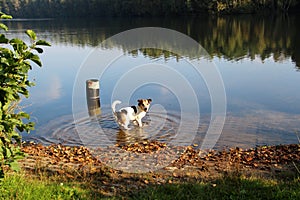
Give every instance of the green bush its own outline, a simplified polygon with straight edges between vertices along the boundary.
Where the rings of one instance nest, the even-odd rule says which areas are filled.
[[[30,81],[28,79],[28,73],[32,68],[32,64],[35,63],[39,66],[42,66],[39,56],[33,52],[41,53],[44,51],[39,46],[51,46],[48,42],[41,40],[37,40],[36,34],[31,30],[27,30],[26,33],[29,37],[31,41],[31,45],[27,45],[23,40],[17,38],[9,39],[4,34],[0,33],[0,178],[4,176],[3,167],[4,165],[8,165],[15,171],[18,167],[16,160],[22,156],[22,152],[20,150],[21,137],[19,133],[25,131],[29,133],[34,127],[34,122],[24,122],[25,119],[29,120],[30,116],[26,113],[17,108],[22,96],[27,98],[29,95],[28,87],[35,85]],[[0,19],[11,19],[12,17],[1,12],[0,13]],[[2,23],[0,23],[0,27],[4,33],[9,28]]]

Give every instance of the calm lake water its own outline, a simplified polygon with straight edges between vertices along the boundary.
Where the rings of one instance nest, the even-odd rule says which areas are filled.
[[[44,48],[45,52],[41,56],[43,64],[42,68],[35,67],[29,77],[36,82],[36,86],[30,89],[31,97],[22,101],[25,110],[31,114],[33,120],[36,124],[36,130],[29,135],[23,134],[24,140],[34,140],[43,144],[58,143],[70,145],[82,145],[82,137],[78,136],[73,118],[74,108],[72,110],[73,88],[77,79],[77,74],[96,48],[104,52],[121,53],[123,56],[111,63],[110,67],[100,76],[96,73],[93,78],[100,79],[101,115],[94,121],[87,117],[86,93],[84,89],[76,91],[83,95],[74,99],[82,104],[76,104],[76,114],[81,113],[83,117],[77,122],[89,132],[97,132],[100,126],[109,140],[109,144],[131,142],[146,138],[170,142],[175,135],[182,120],[181,110],[182,104],[189,100],[179,99],[177,94],[168,86],[168,80],[174,82],[172,73],[163,76],[167,81],[165,85],[152,83],[142,85],[134,90],[122,91],[122,93],[113,94],[116,85],[123,76],[140,66],[149,63],[159,66],[166,66],[182,75],[189,83],[197,100],[198,105],[191,104],[190,108],[194,111],[189,114],[190,119],[183,122],[185,132],[181,134],[191,137],[191,144],[197,143],[200,147],[210,122],[211,114],[211,97],[204,79],[195,73],[190,66],[193,59],[215,64],[223,80],[227,99],[226,104],[227,109],[225,123],[220,137],[215,148],[222,148],[230,146],[239,146],[245,148],[254,147],[258,145],[268,145],[292,143],[298,143],[300,127],[300,94],[299,90],[300,82],[300,19],[300,15],[282,16],[261,16],[244,15],[240,16],[212,17],[207,16],[184,18],[153,18],[149,19],[141,18],[136,19],[132,18],[57,20],[17,20],[5,22],[9,27],[9,37],[18,37],[25,38],[23,32],[27,29],[33,29],[40,39],[44,39],[52,43],[52,47]],[[106,39],[123,31],[140,27],[162,27],[178,31],[189,36],[195,40],[207,51],[208,55],[204,56],[187,48],[179,49],[180,54],[159,49],[137,49],[132,51],[131,45],[114,41],[105,45],[101,43]],[[136,99],[143,98],[153,98],[153,106],[149,114],[144,120],[146,124],[145,131],[135,130],[126,133],[119,130],[113,119],[110,108],[111,102],[117,98],[121,100],[128,99],[130,104],[136,104]],[[194,115],[200,115],[195,137],[190,136],[189,129],[194,117]],[[155,72],[149,71],[147,77],[157,76]],[[177,89],[183,87],[180,81],[173,87]],[[131,81],[137,80],[138,74],[133,74]],[[162,49],[166,44],[160,40]],[[82,89],[86,83],[82,80]],[[184,96],[189,99],[189,92]],[[98,70],[96,65],[92,70]],[[181,91],[185,92],[185,87]]]

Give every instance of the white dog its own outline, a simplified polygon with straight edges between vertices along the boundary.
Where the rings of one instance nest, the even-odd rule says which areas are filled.
[[[139,127],[142,127],[142,118],[147,114],[145,113],[149,110],[150,104],[153,101],[150,99],[139,99],[138,101],[138,105],[136,106],[126,107],[122,108],[118,111],[115,110],[116,105],[121,103],[121,101],[117,100],[113,102],[111,107],[112,107],[113,114],[117,123],[125,129],[128,130],[130,130],[130,128],[128,127],[131,121],[135,121],[138,123]]]

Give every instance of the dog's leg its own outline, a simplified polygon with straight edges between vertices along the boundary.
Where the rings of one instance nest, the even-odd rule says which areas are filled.
[[[142,123],[141,119],[137,118],[136,120],[138,123],[139,127],[142,127],[143,126]]]
[[[123,128],[124,126],[124,129],[128,130],[132,129],[128,127],[130,123],[130,121],[127,121],[125,122]]]
[[[126,130],[130,130],[132,129],[127,126],[129,125],[125,125],[124,128]]]

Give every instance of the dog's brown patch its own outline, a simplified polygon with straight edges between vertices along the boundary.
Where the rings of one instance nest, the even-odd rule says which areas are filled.
[[[152,99],[139,99],[138,101],[138,105],[140,108],[142,110],[146,112],[147,112],[148,108],[149,108],[150,104],[152,101]]]

